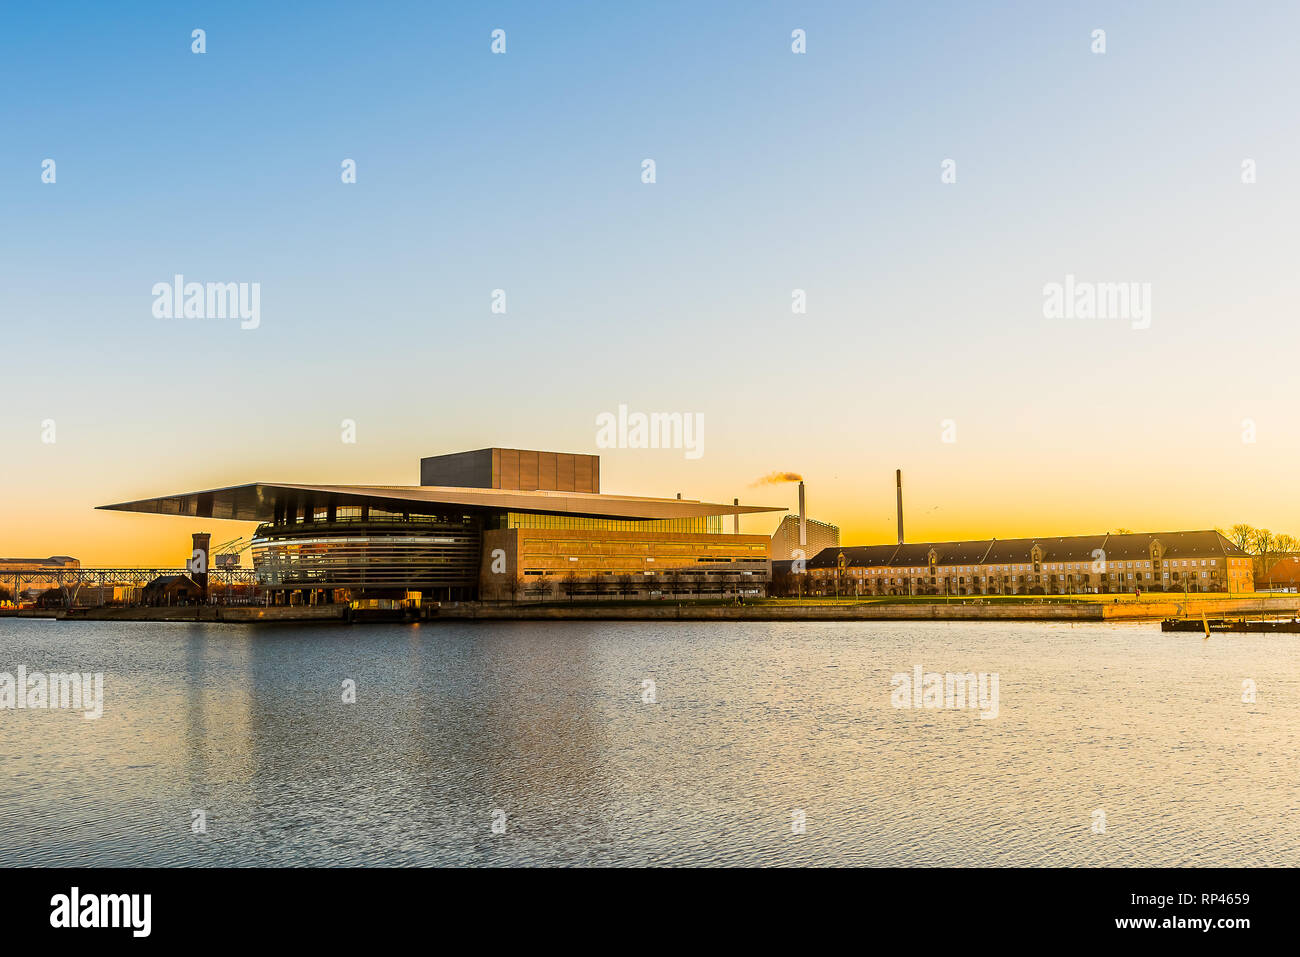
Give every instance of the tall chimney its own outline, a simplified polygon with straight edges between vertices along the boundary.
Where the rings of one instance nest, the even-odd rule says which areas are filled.
[[[901,477],[901,470],[896,470],[896,490],[897,512],[897,524],[898,544],[902,545],[904,541],[903,512],[902,488]]]
[[[799,514],[799,545],[800,549],[806,549],[807,544],[806,525],[805,494],[805,483],[801,480],[798,486]]]
[[[211,534],[204,532],[192,533],[192,554],[190,559],[187,563],[187,570],[191,573],[191,577],[202,591],[206,599],[208,584],[208,569]]]
[[[739,502],[738,498],[733,498],[733,505],[736,506],[736,510],[733,516],[733,533],[739,534],[740,514],[738,507],[739,506]]]

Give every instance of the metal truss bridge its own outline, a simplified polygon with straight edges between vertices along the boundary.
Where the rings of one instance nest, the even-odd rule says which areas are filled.
[[[0,571],[0,586],[10,591],[15,600],[23,589],[36,588],[47,590],[54,588],[60,589],[68,606],[74,604],[82,587],[96,590],[126,586],[141,587],[161,576],[193,575],[186,567],[172,568],[52,568]],[[210,568],[208,572],[209,588],[229,586],[253,586],[257,584],[254,570],[245,568]]]

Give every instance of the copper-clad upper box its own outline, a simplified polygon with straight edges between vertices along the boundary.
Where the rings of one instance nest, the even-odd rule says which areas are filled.
[[[501,489],[506,490],[600,493],[599,455],[501,448],[495,447],[421,458],[420,484],[424,486]]]

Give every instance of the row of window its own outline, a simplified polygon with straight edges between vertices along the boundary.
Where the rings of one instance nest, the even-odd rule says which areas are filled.
[[[1085,584],[1092,582],[1092,575],[1086,574],[1056,576],[1058,575],[1007,575],[971,576],[970,581],[975,584],[983,582],[1007,582],[1019,584],[1041,584],[1045,576],[1049,584],[1056,584],[1060,581]],[[964,584],[968,581],[966,576],[918,577],[885,577],[877,580],[886,585],[907,585]],[[1133,581],[1155,581],[1155,572],[1130,572],[1101,573],[1097,577],[1101,582],[1113,579],[1125,579]],[[1183,577],[1197,577],[1198,571],[1188,570],[1185,574],[1178,571],[1162,573],[1165,580],[1179,580]],[[1207,571],[1199,571],[1199,578],[1209,578],[1211,573]]]
[[[390,511],[372,507],[367,510],[351,506],[339,506],[332,520],[328,508],[321,507],[286,514],[273,525],[265,525],[258,529],[260,534],[263,527],[269,530],[289,526],[338,523],[343,524],[368,523],[382,524],[387,523],[450,524],[473,526],[474,518],[467,515],[441,514],[422,514]]]
[[[722,534],[722,516],[652,520],[624,520],[548,514],[508,512],[499,527],[509,528],[542,529],[665,532],[703,534]]]
[[[719,571],[700,569],[683,568],[675,570],[684,578],[699,578],[711,576],[719,576],[730,578],[737,576],[753,576],[759,573],[751,570]],[[625,574],[633,578],[633,572],[612,570],[591,570],[586,577],[613,576]],[[537,577],[553,574],[554,570],[542,569],[527,569],[522,573],[526,576]],[[656,576],[656,573],[647,571],[642,576]],[[583,578],[575,571],[570,574]]]
[[[989,572],[1017,573],[1033,571],[1034,573],[1071,571],[1078,572],[1090,571],[1104,573],[1107,568],[1130,569],[1153,569],[1153,561],[1100,561],[1095,563],[1088,562],[987,565],[939,566],[931,568],[914,567],[903,569],[882,567],[878,568],[848,567],[846,571],[857,576],[912,574],[921,574],[928,571],[932,577],[937,573],[942,575],[985,570]],[[1218,559],[1191,559],[1187,560],[1167,560],[1162,565],[1167,568],[1218,567]],[[813,569],[814,574],[834,574],[834,569]],[[1162,563],[1158,559],[1154,563],[1154,569],[1161,569]]]

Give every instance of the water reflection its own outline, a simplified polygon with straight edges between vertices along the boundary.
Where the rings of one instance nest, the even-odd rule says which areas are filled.
[[[139,864],[857,863],[866,864],[1296,864],[1297,721],[1292,708],[1300,678],[1288,638],[1248,634],[1205,642],[1140,626],[837,623],[813,624],[540,623],[254,629],[200,624],[88,624],[2,620],[0,670],[104,670],[106,715],[97,722],[58,711],[0,711],[0,863]],[[920,664],[927,670],[1001,674],[1001,712],[992,722],[967,712],[892,708],[890,676]],[[1255,703],[1241,701],[1245,677],[1261,689]],[[658,702],[642,703],[642,680],[654,680]],[[195,809],[207,813],[207,834],[190,830]],[[490,829],[497,808],[508,814],[505,834]],[[356,704],[343,703],[343,681],[356,682]],[[795,810],[807,816],[806,834],[791,833]],[[1106,833],[1091,832],[1096,809],[1105,809]]]

